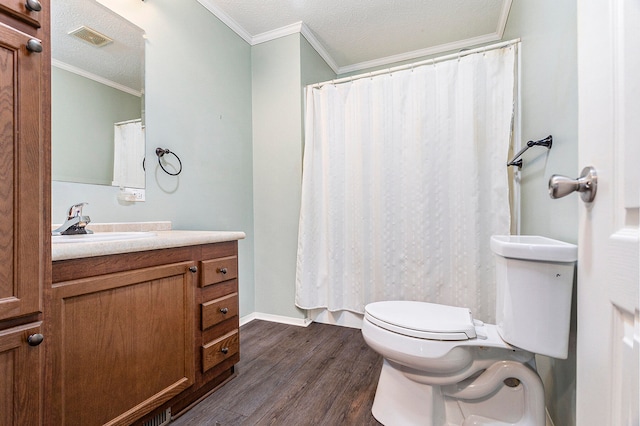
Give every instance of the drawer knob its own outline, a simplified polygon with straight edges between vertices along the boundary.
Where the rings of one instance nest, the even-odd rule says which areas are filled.
[[[197,271],[197,267],[195,266],[191,266],[190,268],[189,266],[189,271],[193,273],[196,273]]]
[[[27,42],[26,46],[27,50],[34,53],[38,53],[42,52],[43,48],[43,47],[40,41],[35,39],[31,39]]]
[[[30,346],[36,346],[40,345],[43,341],[44,340],[44,336],[42,334],[38,333],[36,334],[28,335],[27,342]]]
[[[218,272],[223,274],[227,274],[227,268],[225,267],[221,267],[223,268],[218,268]]]
[[[30,11],[34,12],[38,12],[42,10],[42,6],[41,3],[37,0],[26,0],[25,7]]]
[[[225,347],[221,348],[221,351],[223,354],[227,354],[229,350],[229,348],[228,347]]]
[[[221,308],[220,311],[222,314],[227,314],[228,312],[228,308],[224,307],[226,308]]]

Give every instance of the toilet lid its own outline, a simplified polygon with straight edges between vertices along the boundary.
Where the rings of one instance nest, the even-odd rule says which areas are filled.
[[[436,340],[465,340],[477,337],[470,309],[424,302],[408,301],[385,301],[372,303],[365,306],[365,317],[375,325],[393,332],[413,337]]]

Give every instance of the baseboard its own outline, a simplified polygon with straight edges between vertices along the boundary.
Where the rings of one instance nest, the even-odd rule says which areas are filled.
[[[307,318],[296,318],[284,316],[263,313],[255,312],[248,315],[244,316],[240,318],[240,327],[254,320],[260,320],[273,322],[297,326],[306,327],[313,322]]]

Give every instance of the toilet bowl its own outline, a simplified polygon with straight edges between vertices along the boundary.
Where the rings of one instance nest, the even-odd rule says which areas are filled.
[[[577,254],[577,246],[541,237],[493,236],[490,245],[496,256],[497,298],[496,325],[486,324],[472,317],[470,309],[415,301],[386,301],[371,303],[365,307],[362,334],[367,344],[384,358],[372,411],[375,418],[386,426],[401,425],[451,426],[456,425],[506,425],[543,426],[545,422],[544,388],[535,368],[535,353],[558,357],[567,357],[569,318],[574,265]]]

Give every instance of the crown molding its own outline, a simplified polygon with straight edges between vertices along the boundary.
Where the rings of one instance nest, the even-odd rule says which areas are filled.
[[[289,35],[299,33],[303,35],[306,39],[337,75],[360,71],[371,68],[382,67],[395,63],[409,61],[419,58],[445,52],[458,50],[485,43],[490,43],[502,39],[505,29],[512,1],[508,0],[504,1],[496,31],[485,35],[423,49],[340,67],[304,22],[299,22],[253,36],[232,18],[214,4],[212,0],[196,0],[243,39],[252,46],[270,41]]]
[[[219,19],[233,31],[244,40],[252,46],[252,36],[239,24],[232,18],[210,0],[196,0],[204,7]]]
[[[420,58],[445,52],[458,50],[485,43],[493,42],[502,39],[498,34],[493,33],[486,35],[435,46],[428,48],[413,51],[381,58],[375,60],[358,63],[339,68],[338,75],[360,71],[367,69],[387,66],[394,63],[410,61]]]
[[[333,71],[337,73],[339,68],[331,56],[317,39],[313,33],[304,22],[301,21],[296,23],[257,35],[252,37],[251,46],[274,40],[278,38],[294,34],[301,34],[332,69]]]
[[[319,41],[317,39],[313,33],[306,24],[302,23],[301,29],[301,33],[309,43],[324,60],[335,73],[338,74],[339,68],[335,61],[332,57],[326,50],[323,44]]]
[[[293,34],[301,33],[303,24],[301,21],[296,23],[269,31],[252,36],[251,41],[251,45],[256,45]]]
[[[497,27],[496,32],[501,39],[503,37],[507,22],[510,11],[512,0],[507,0],[509,1],[504,1]]]
[[[142,97],[142,91],[134,89],[112,81],[74,66],[52,58],[51,61],[51,65],[63,70],[67,71],[102,84],[124,92],[138,97]]]

